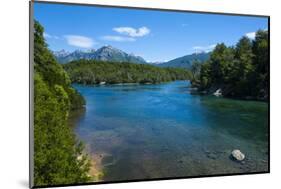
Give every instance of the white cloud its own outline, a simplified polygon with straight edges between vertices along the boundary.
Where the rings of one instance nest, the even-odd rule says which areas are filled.
[[[196,51],[200,51],[209,52],[213,50],[216,46],[216,44],[211,44],[213,45],[203,46],[195,46],[192,48]]]
[[[123,42],[131,42],[135,41],[135,38],[129,37],[116,36],[112,36],[108,35],[110,36],[103,36],[102,39],[108,41]]]
[[[46,40],[47,38],[52,39],[61,39],[57,36],[48,34],[49,33],[44,32],[43,35],[43,36]]]
[[[44,32],[43,35],[43,36],[46,40],[46,38],[51,38],[51,34],[50,36],[49,34]]]
[[[248,38],[253,39],[255,39],[256,33],[257,32],[250,32],[245,34]]]
[[[131,37],[142,37],[149,34],[150,33],[150,29],[146,27],[141,27],[137,29],[138,28],[126,27],[116,27],[118,28],[113,28],[113,31],[115,31],[121,34],[127,35]]]
[[[67,42],[69,45],[83,48],[89,48],[93,46],[94,44],[95,46],[95,44],[94,40],[88,37],[77,35],[65,35],[64,37],[66,38]]]

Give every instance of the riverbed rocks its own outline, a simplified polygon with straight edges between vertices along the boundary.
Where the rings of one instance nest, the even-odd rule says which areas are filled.
[[[212,151],[206,150],[204,151],[207,158],[214,160],[218,159],[219,157],[223,155],[224,152],[222,151]]]
[[[234,160],[239,161],[243,161],[245,159],[245,155],[238,149],[236,149],[232,151],[231,155]]]
[[[206,155],[209,159],[213,159],[213,160],[217,159],[217,154],[213,153],[209,153]]]

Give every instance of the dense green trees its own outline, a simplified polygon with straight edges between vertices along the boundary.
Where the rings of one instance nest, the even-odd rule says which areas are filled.
[[[223,43],[217,45],[211,54],[210,59],[201,65],[200,76],[196,78],[192,81],[195,86],[199,87],[199,90],[210,93],[219,88],[222,90],[223,96],[230,97],[251,99],[268,100],[268,83],[269,79],[268,74],[268,66],[269,62],[268,57],[268,32],[260,30],[256,32],[256,36],[253,41],[246,37],[242,37],[236,45],[235,47],[227,47]]]
[[[76,83],[85,84],[98,84],[101,82],[106,82],[107,84],[126,83],[157,83],[170,81],[177,80],[185,80],[190,79],[190,71],[182,69],[172,68],[161,68],[154,66],[146,64],[121,63],[113,62],[106,62],[91,60],[78,60],[64,65],[64,69],[66,70],[70,77],[72,82]]]
[[[269,50],[268,36],[268,32],[258,31],[256,34],[255,42],[254,40],[253,45],[253,52],[255,55],[253,61],[256,73],[252,75],[254,84],[256,84],[257,88],[255,92],[260,93],[260,95],[264,96],[268,98],[268,94],[269,86],[268,87],[269,81],[269,53],[268,48]]]
[[[84,99],[71,86],[70,80],[63,68],[56,62],[52,54],[48,49],[43,37],[43,27],[35,20],[34,30],[34,182],[35,186],[53,185],[62,184],[79,183],[88,181],[91,178],[88,176],[89,166],[89,161],[87,157],[83,152],[83,146],[80,142],[76,141],[75,137],[71,129],[67,123],[68,116],[71,109],[81,108],[85,103]]]
[[[199,76],[200,76],[201,64],[201,62],[200,61],[196,59],[196,60],[193,61],[190,69],[192,76],[191,80],[195,82],[197,81]]]

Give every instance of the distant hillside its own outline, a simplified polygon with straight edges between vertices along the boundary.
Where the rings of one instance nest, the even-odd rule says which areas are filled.
[[[95,51],[94,49],[93,49],[86,51],[77,50],[73,52],[68,52],[64,50],[52,52],[58,61],[59,62],[63,64],[66,63],[76,60],[84,59],[89,60],[99,60],[103,61],[120,62],[126,62],[140,64],[145,64],[146,62],[142,57],[133,55],[134,54],[129,54],[111,46],[104,46],[99,49]]]
[[[72,83],[76,83],[88,85],[97,84],[110,84],[129,83],[152,84],[177,80],[188,80],[191,78],[191,74],[189,70],[187,70],[176,68],[162,68],[158,67],[148,64],[138,64],[123,62],[108,62],[93,60],[77,60],[70,63],[64,64],[63,67],[68,74],[70,78]]]
[[[210,55],[210,53],[207,53],[204,52],[200,53],[195,53],[181,57],[174,59],[170,61],[164,63],[158,64],[155,66],[164,67],[171,67],[182,68],[189,69],[191,67],[192,63],[195,60],[199,60],[197,61],[203,62],[209,59]]]

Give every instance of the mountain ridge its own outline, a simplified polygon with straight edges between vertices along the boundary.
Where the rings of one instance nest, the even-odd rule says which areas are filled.
[[[198,60],[200,62],[204,62],[209,59],[210,55],[210,52],[201,52],[199,53],[194,53],[187,55],[179,57],[163,63],[158,64],[155,66],[164,67],[174,67],[181,68],[190,69],[193,62],[193,61]]]
[[[95,49],[85,50],[87,51],[80,50],[76,50],[72,52],[68,52],[63,49],[59,51],[53,51],[53,54],[56,58],[59,63],[64,64],[72,61],[81,59],[92,60],[110,61],[115,62],[126,62],[140,64],[144,64],[148,63],[141,57],[133,54],[129,54],[121,50],[108,45],[109,46],[104,46],[96,50]]]
[[[96,60],[112,62],[124,62],[140,64],[148,64],[153,65],[157,67],[170,67],[179,68],[190,69],[193,61],[197,60],[200,62],[205,62],[210,56],[210,52],[206,52],[194,53],[176,58],[166,62],[148,62],[140,56],[137,56],[130,52],[130,54],[109,45],[103,46],[97,50],[93,49],[85,50],[76,50],[72,52],[67,51],[63,49],[59,51],[53,51],[53,54],[56,58],[59,63],[64,64],[76,60],[84,59],[89,60]]]

